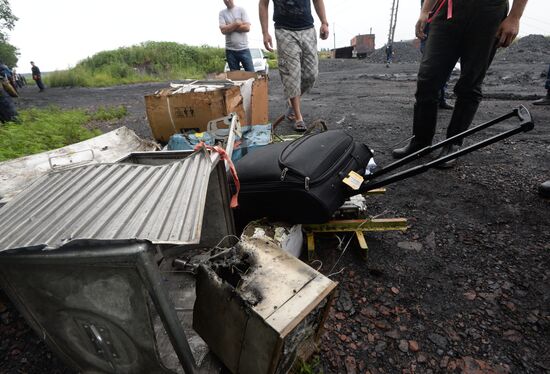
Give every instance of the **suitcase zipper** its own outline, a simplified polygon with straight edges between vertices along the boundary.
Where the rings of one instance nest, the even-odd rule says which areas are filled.
[[[302,173],[287,166],[282,169],[280,181],[284,181],[286,177],[289,172],[300,178],[304,178],[304,185],[307,191],[309,189],[311,184],[315,184],[320,183],[332,175],[334,170],[338,170],[345,161],[346,157],[342,156],[339,161],[341,161],[335,164],[324,172],[321,176],[311,183],[311,178],[302,174]],[[350,149],[353,149],[354,145],[355,144],[351,143],[350,147],[347,148],[345,153],[346,155],[350,153]],[[352,158],[357,160],[351,151]],[[346,163],[349,164],[350,160]]]

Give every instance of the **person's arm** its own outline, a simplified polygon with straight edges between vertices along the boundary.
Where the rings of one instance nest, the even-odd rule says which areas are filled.
[[[233,23],[224,25],[220,25],[220,30],[222,34],[226,35],[236,31],[239,31],[240,26],[241,28],[241,23],[239,22],[235,22]]]
[[[226,23],[226,21],[222,13],[220,11],[219,18],[219,27],[222,34],[226,35],[236,31],[240,31],[238,29],[242,26],[242,22],[237,21],[237,22],[230,23]]]
[[[421,11],[419,17],[415,26],[415,34],[417,38],[422,39],[426,38],[424,31],[426,27],[427,22],[429,18],[429,14],[434,5],[436,0],[425,0],[422,6]]]
[[[329,27],[328,22],[326,17],[326,13],[325,9],[324,0],[313,0],[315,10],[321,22],[320,34],[320,38],[323,40],[327,39],[329,35]]]
[[[267,50],[273,52],[273,47],[272,38],[269,33],[268,22],[268,10],[269,0],[259,0],[259,16],[262,32],[264,45]]]
[[[499,40],[499,46],[503,47],[507,47],[511,44],[518,34],[519,30],[519,23],[522,16],[528,0],[514,0],[512,7],[508,15],[501,24],[498,31],[496,36]]]
[[[239,26],[236,31],[241,32],[249,32],[250,30],[250,24],[251,26],[250,20],[247,13],[244,8],[240,8],[241,12],[241,18],[240,20],[241,22]]]

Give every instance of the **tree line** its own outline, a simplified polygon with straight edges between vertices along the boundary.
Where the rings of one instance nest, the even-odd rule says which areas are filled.
[[[8,32],[14,29],[15,23],[18,19],[12,12],[10,5],[9,0],[0,0],[0,61],[10,67],[16,66],[17,65],[19,53],[17,48],[9,43]]]

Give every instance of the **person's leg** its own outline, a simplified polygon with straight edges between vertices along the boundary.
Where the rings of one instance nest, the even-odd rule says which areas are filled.
[[[549,67],[546,79],[545,86],[547,92],[545,97],[541,99],[539,99],[533,102],[534,105],[550,105],[550,64]]]
[[[38,87],[40,91],[44,91],[44,87],[45,88],[43,83],[40,77],[36,82]]]
[[[299,41],[297,32],[281,29],[276,29],[275,33],[278,50],[278,67],[283,87],[285,97],[293,107],[295,120],[296,122],[303,121],[300,108],[301,85],[302,79],[301,58],[302,52]]]
[[[318,63],[317,40],[316,32],[314,28],[307,29],[309,30],[300,31],[300,46],[302,51],[301,58],[301,95],[303,95],[309,91],[314,85],[318,77]]]
[[[457,40],[460,30],[457,24],[446,19],[446,10],[440,12],[430,25],[430,32],[422,58],[417,80],[416,101],[414,108],[413,125],[413,138],[407,146],[393,150],[393,158],[402,158],[430,144],[434,136],[437,122],[437,113],[439,101],[439,92],[450,74],[459,57]]]
[[[471,124],[482,98],[482,85],[483,81],[497,49],[498,43],[496,36],[497,31],[502,21],[507,16],[508,4],[506,0],[489,2],[473,2],[462,10],[464,12],[461,16],[465,26],[460,43],[461,71],[460,77],[454,88],[457,99],[455,103],[455,109],[447,130],[447,138],[451,137],[466,130]],[[456,145],[461,145],[463,141],[457,141]]]
[[[226,49],[226,58],[228,65],[230,71],[239,70],[240,70],[239,60],[237,51],[230,50]]]
[[[245,71],[251,72],[255,72],[254,66],[250,51],[249,49],[244,49],[246,50],[239,51],[239,59]]]

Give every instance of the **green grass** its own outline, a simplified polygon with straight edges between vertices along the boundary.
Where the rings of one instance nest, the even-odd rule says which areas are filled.
[[[18,122],[10,122],[0,125],[0,161],[3,161],[59,148],[91,138],[101,134],[99,129],[86,129],[86,125],[95,120],[108,121],[120,118],[126,115],[126,108],[121,107],[107,108],[100,108],[91,114],[83,110],[62,110],[58,108],[52,107],[47,109],[35,109],[23,110],[19,112]]]
[[[101,121],[110,121],[123,118],[127,115],[127,108],[121,105],[116,107],[106,107],[100,106],[96,111],[89,114],[92,120]]]

